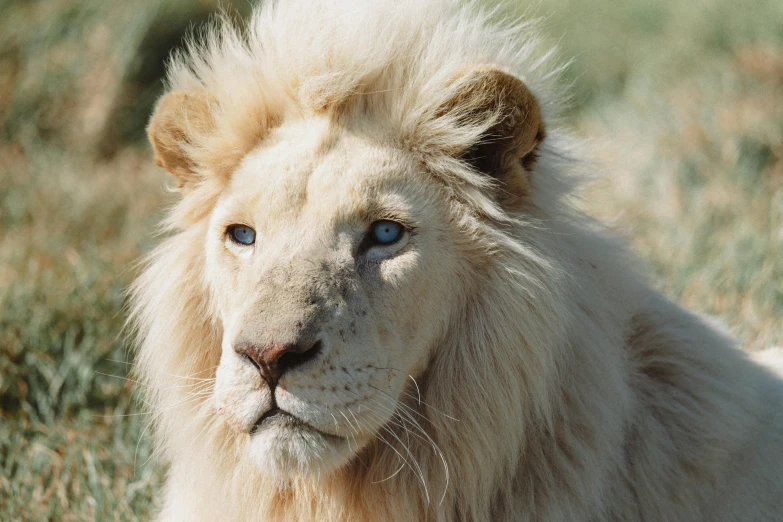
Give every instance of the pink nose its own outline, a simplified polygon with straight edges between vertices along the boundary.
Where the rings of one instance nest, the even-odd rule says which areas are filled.
[[[286,371],[304,364],[312,359],[320,353],[322,346],[321,341],[317,341],[312,345],[273,342],[263,347],[247,342],[239,342],[234,346],[235,352],[247,358],[259,371],[262,377],[271,385],[275,384]]]

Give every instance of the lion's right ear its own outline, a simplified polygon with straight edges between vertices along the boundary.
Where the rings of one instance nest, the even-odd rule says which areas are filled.
[[[452,152],[461,160],[471,166],[474,170],[491,178],[497,182],[498,196],[507,203],[522,200],[531,191],[531,177],[539,152],[540,146],[546,136],[539,103],[524,81],[498,66],[489,64],[477,66],[464,72],[452,84],[451,98],[438,111],[440,115],[473,125],[477,122],[492,122],[480,137],[467,147]]]
[[[175,91],[165,95],[158,103],[147,129],[149,139],[154,151],[156,163],[177,178],[179,187],[186,190],[192,188],[199,178],[199,165],[194,153],[202,142],[214,132],[215,124],[214,112],[218,106],[214,96],[204,91]]]

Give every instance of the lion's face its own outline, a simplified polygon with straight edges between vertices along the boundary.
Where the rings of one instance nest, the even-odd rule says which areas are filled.
[[[177,178],[184,196],[172,219],[183,232],[176,243],[197,276],[179,282],[181,294],[193,296],[175,314],[190,310],[172,329],[182,329],[183,322],[208,321],[210,334],[222,335],[219,364],[215,372],[214,402],[219,418],[234,430],[233,444],[264,471],[281,477],[334,471],[374,440],[396,439],[410,407],[455,365],[447,334],[462,330],[464,317],[494,251],[493,232],[501,205],[518,208],[530,191],[530,172],[544,134],[538,103],[523,81],[494,65],[458,67],[433,82],[432,99],[407,89],[377,89],[357,97],[353,87],[329,107],[320,102],[304,111],[286,110],[260,95],[241,100],[206,90],[172,90],[159,102],[148,130],[158,163]],[[171,351],[192,367],[213,371],[215,341],[191,339]],[[409,104],[388,105],[383,93],[414,95]],[[203,251],[193,254],[200,243],[183,249],[183,241],[204,237]],[[463,335],[480,337],[481,323]],[[393,117],[389,110],[403,109],[404,115]],[[154,281],[162,281],[166,272],[158,271]],[[429,381],[418,390],[421,377]]]
[[[459,257],[450,252],[455,248],[443,184],[428,176],[410,154],[393,146],[382,130],[366,123],[360,130],[340,127],[327,120],[311,119],[280,126],[243,160],[220,197],[211,216],[206,246],[207,277],[223,327],[222,353],[213,396],[220,416],[247,441],[248,456],[273,473],[287,475],[296,472],[329,471],[343,464],[380,432],[408,392],[404,391],[424,372],[434,346],[442,339],[451,312],[459,300]]]

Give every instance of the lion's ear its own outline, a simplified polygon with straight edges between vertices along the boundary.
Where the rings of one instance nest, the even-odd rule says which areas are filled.
[[[156,164],[164,168],[178,180],[180,188],[190,189],[199,178],[199,165],[194,153],[198,148],[198,144],[210,136],[215,127],[214,112],[217,105],[213,96],[205,91],[188,92],[174,91],[164,96],[157,105],[147,129],[149,139],[154,151]]]
[[[443,109],[447,112],[455,110],[459,112],[460,117],[473,122],[494,121],[477,142],[459,153],[460,158],[468,163],[476,170],[498,180],[504,195],[516,197],[526,195],[529,189],[530,174],[538,157],[539,146],[546,136],[541,117],[541,111],[538,101],[522,80],[493,65],[475,67],[457,79],[456,93]]]

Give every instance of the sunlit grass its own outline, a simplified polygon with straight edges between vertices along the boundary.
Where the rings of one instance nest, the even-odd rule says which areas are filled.
[[[745,347],[758,350],[783,341],[783,52],[764,47],[749,47],[724,57],[708,60],[693,74],[686,75],[670,86],[651,79],[640,79],[624,88],[624,97],[584,111],[577,120],[582,131],[598,138],[593,149],[606,166],[601,179],[586,195],[586,205],[593,213],[609,219],[630,237],[637,251],[648,261],[660,285],[691,308],[717,315],[730,324]]]
[[[137,414],[144,408],[132,401],[133,384],[125,379],[129,355],[122,335],[124,290],[133,276],[131,266],[149,243],[149,233],[161,206],[163,184],[159,171],[150,167],[145,151],[128,150],[106,164],[50,150],[43,144],[28,152],[13,146],[0,148],[4,174],[0,178],[0,222],[4,232],[0,238],[0,405],[0,520],[46,520],[133,519],[132,513],[143,514],[147,508],[160,470],[146,463],[151,450],[148,438],[142,437],[143,424],[150,420]]]

